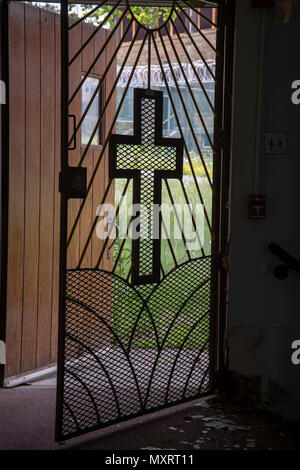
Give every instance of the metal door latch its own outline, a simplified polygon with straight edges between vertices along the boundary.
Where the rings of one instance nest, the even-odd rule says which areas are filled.
[[[86,198],[87,194],[87,168],[83,167],[69,167],[64,173],[60,173],[59,178],[59,191],[65,193],[68,198],[77,198],[82,199]]]

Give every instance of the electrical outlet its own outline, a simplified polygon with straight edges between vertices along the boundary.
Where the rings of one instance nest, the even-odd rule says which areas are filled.
[[[284,133],[266,133],[265,136],[265,154],[286,154],[286,147],[287,135]]]

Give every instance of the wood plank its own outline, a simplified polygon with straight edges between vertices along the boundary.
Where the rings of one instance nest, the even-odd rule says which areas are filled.
[[[107,38],[107,30],[101,29],[95,34],[94,50],[95,58],[100,51],[105,42]],[[94,73],[100,76],[102,76],[104,73],[106,66],[106,52],[104,51],[101,55],[99,59],[95,64]]]
[[[93,207],[92,210],[93,218],[93,222],[96,216],[97,210],[102,201],[104,195],[105,175],[105,162],[103,158],[95,176],[93,187],[93,199],[92,203]],[[102,249],[104,241],[98,238],[95,229],[92,236],[92,266],[95,267]],[[94,149],[94,153],[93,157],[94,161],[94,168],[100,153],[100,149]]]
[[[116,94],[114,93],[112,98],[109,104],[106,112],[104,134],[106,140],[110,129],[116,112]],[[107,100],[107,98],[111,90],[112,85],[116,78],[116,61],[115,59],[106,77],[105,84],[105,94]],[[106,252],[102,260],[101,267],[111,272],[113,265],[113,250],[111,250],[111,256],[109,259]],[[109,159],[108,146],[104,154],[105,182],[105,189],[109,182]],[[116,47],[116,40],[115,35],[110,42],[106,50],[106,62],[107,64],[110,60]],[[115,192],[114,181],[111,186],[107,197],[106,202],[113,205]]]
[[[9,183],[10,187],[9,202],[8,255],[7,317],[6,330],[7,364],[5,370],[6,377],[20,373],[21,339],[22,317],[24,245],[24,208],[25,170],[25,84],[23,79],[25,71],[24,36],[24,4],[10,3],[9,8],[11,22],[10,29],[10,57],[14,57],[9,66],[10,78],[10,152]]]
[[[24,273],[23,314],[22,346],[21,357],[21,370],[26,371],[34,369],[36,365],[36,349],[38,284],[39,270],[39,238],[40,196],[40,30],[39,26],[40,20],[40,9],[26,7],[25,12],[25,41],[26,49],[25,53],[26,67],[25,75],[26,91],[26,164],[25,177],[26,181],[25,202],[25,228]]]
[[[52,286],[53,264],[53,233],[54,211],[54,124],[55,110],[54,105],[55,101],[54,90],[54,18],[53,14],[42,11],[41,14],[41,185],[40,208],[40,232],[39,255],[40,259],[39,268],[39,296],[38,303],[39,307],[38,316],[37,343],[37,366],[47,365],[50,361],[51,312],[52,310]]]
[[[84,208],[80,218],[80,253],[81,255],[87,240],[92,223],[93,195],[94,185],[93,185],[86,199]],[[93,38],[89,44],[83,50],[81,57],[81,67],[82,75],[89,69],[95,58],[95,38]],[[93,159],[94,145],[91,145],[86,155],[83,166],[87,168],[87,181],[89,181],[92,175],[93,167]],[[94,30],[94,28],[91,24],[85,23],[81,23],[82,44],[89,38]],[[87,249],[81,267],[91,267],[91,244],[90,242]],[[81,146],[81,154],[85,151],[86,146]],[[95,72],[95,67],[93,67],[91,73]]]
[[[93,187],[87,196],[83,210],[80,217],[80,257],[82,253],[85,245],[88,238],[89,234],[92,224],[92,220],[93,200]],[[85,157],[85,161],[84,165],[87,169],[87,181],[89,181],[91,177],[93,169],[93,147],[92,145]],[[81,266],[82,268],[86,267],[87,268],[91,268],[91,243],[89,243],[88,247],[85,253]]]
[[[82,72],[86,72],[89,68],[90,67],[95,56],[95,35],[83,50],[81,54],[81,67]],[[93,25],[88,23],[82,22],[81,25],[82,44],[89,39],[94,30],[94,26]],[[93,67],[90,73],[92,74],[95,73],[95,67]]]
[[[79,259],[79,243],[80,225],[79,222],[73,235],[72,240],[67,253],[67,264],[68,268],[73,268],[77,266]],[[69,70],[69,96],[71,96],[81,80],[81,55],[74,61]],[[81,26],[79,25],[71,30],[69,34],[69,54],[71,58],[78,51],[81,46]],[[70,199],[68,205],[68,233],[72,228],[80,207],[81,200],[75,199]],[[78,123],[81,115],[81,89],[69,107],[69,113],[75,115]],[[80,159],[81,152],[80,141],[80,132],[78,132],[77,139],[77,147],[74,151],[69,151],[69,162],[70,166],[77,166]]]
[[[60,141],[61,137],[60,127],[61,121],[61,95],[61,68],[60,61],[61,57],[60,46],[60,18],[57,14],[55,17],[55,156],[54,163],[55,167],[54,172],[55,177],[54,192],[54,241],[53,264],[53,285],[52,308],[51,339],[51,362],[56,361],[57,357],[58,329],[58,321],[59,277],[60,242],[60,196],[58,184],[59,182],[59,178],[61,155],[61,145]]]

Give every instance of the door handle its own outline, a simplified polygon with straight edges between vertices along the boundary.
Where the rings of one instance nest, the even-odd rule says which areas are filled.
[[[72,138],[70,142],[71,144],[72,140],[74,142],[72,147],[68,147],[68,150],[75,150],[77,146],[76,131],[76,118],[75,114],[70,114],[69,113],[68,118],[72,118],[73,122],[73,133]]]

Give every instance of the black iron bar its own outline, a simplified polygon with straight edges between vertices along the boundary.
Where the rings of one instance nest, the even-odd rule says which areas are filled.
[[[123,250],[123,248],[127,239],[128,238],[126,238],[128,236],[130,227],[131,224],[134,219],[134,216],[131,216],[131,217],[126,230],[126,237],[125,236],[123,239],[119,248],[117,256],[114,262],[113,268],[112,269],[112,273],[114,273],[118,264],[121,254]]]
[[[212,186],[212,182],[205,163],[197,138],[194,131],[186,105],[179,86],[177,82],[175,73],[172,67],[172,65],[169,57],[167,51],[165,44],[163,40],[161,40],[161,43],[163,47],[169,66],[176,87],[186,118],[189,125],[190,129],[192,135],[197,149],[204,169],[210,186]],[[176,108],[174,106],[173,110],[175,114],[175,112]],[[160,30],[159,33],[160,35]]]
[[[213,104],[212,104],[210,99],[199,77],[193,62],[191,58],[177,29],[174,23],[174,29],[181,45],[188,60],[193,70],[195,77],[199,84],[204,94],[213,113],[215,116],[215,110]],[[171,41],[170,34],[169,36],[169,40]]]
[[[101,251],[97,262],[95,266],[96,269],[98,269],[104,254],[110,235],[114,226],[115,221],[118,215],[126,193],[129,185],[130,179],[127,179],[125,186],[124,186],[122,194],[119,202],[115,212],[115,215],[113,223],[111,224],[106,237],[104,241],[103,246]]]
[[[168,94],[173,110],[174,114],[180,134],[184,142],[184,147],[189,163],[192,174],[199,198],[204,208],[205,217],[207,223],[211,234],[212,230],[210,220],[208,216],[202,195],[198,184],[196,175],[193,166],[187,146],[184,137],[181,127],[179,118],[176,109],[170,89],[167,80],[161,59],[159,55],[157,47],[154,41],[154,45],[157,57],[160,67],[166,86]],[[211,188],[212,186],[210,179],[209,181]]]
[[[76,135],[78,132],[84,119],[92,104],[98,92],[104,83],[106,76],[109,71],[112,64],[116,57],[131,26],[132,22],[133,21],[130,21],[127,26],[126,30],[118,44],[110,60],[105,69],[104,73],[100,78],[99,82],[91,99],[86,107],[84,112],[81,117],[77,125],[75,132]],[[73,135],[69,142],[69,146],[72,141],[74,137],[74,135]],[[117,86],[117,81],[116,84]]]
[[[94,137],[105,116],[105,113],[110,102],[113,96],[118,83],[121,76],[126,63],[133,47],[134,43],[135,42],[132,42],[129,47],[121,67],[113,85],[110,91],[108,98],[107,98],[100,115],[94,128],[88,142],[85,147],[85,149],[82,154],[79,162],[78,166],[81,166],[90,147],[92,143]],[[138,29],[136,34],[137,35],[138,33]]]
[[[128,273],[126,278],[127,282],[129,282],[129,278],[130,279],[133,267],[133,263],[131,263]]]
[[[102,149],[99,156],[93,172],[87,188],[87,196],[92,186],[94,179],[100,165],[111,135],[113,131],[118,115],[122,106],[130,84],[134,71],[138,62],[146,41],[147,35],[145,36],[142,43],[136,58],[134,65],[123,94],[117,110],[105,141]],[[70,233],[69,239],[70,241],[74,233],[84,207],[86,199],[84,199],[81,204],[75,219],[72,229]]]
[[[94,13],[105,4],[107,0],[104,0],[99,4],[80,18],[75,22],[70,25],[68,29],[69,29],[69,31],[75,27],[87,18]]]
[[[84,246],[83,250],[78,263],[77,268],[80,268],[87,249],[91,239],[93,232],[95,229],[98,222],[99,217],[100,216],[96,215],[90,231],[86,242]],[[103,205],[105,201],[111,186],[113,180],[109,179],[109,182],[104,193],[102,200],[100,204],[101,205]],[[69,246],[69,244],[71,241],[71,239],[68,239],[68,243],[67,246]]]
[[[215,75],[211,69],[203,55],[200,50],[198,46],[190,32],[187,27],[185,23],[179,15],[178,14],[178,19],[179,19],[186,33],[200,57],[213,79],[214,81],[215,79]]]
[[[172,366],[171,372],[170,372],[167,386],[166,390],[165,401],[166,404],[168,401],[168,397],[171,383],[175,368],[180,355],[186,342],[190,337],[192,333],[202,321],[209,313],[209,311],[207,311],[191,326],[181,343]],[[192,294],[190,296],[181,307],[180,311],[182,311],[183,307],[186,306],[189,301],[196,292],[202,288],[205,283],[209,282],[209,279],[208,279],[194,290]],[[202,345],[202,349],[204,350],[204,348]]]
[[[205,252],[204,252],[201,240],[199,234],[194,217],[192,211],[190,202],[186,191],[182,180],[180,180],[182,190],[187,204],[188,205],[189,211],[194,229],[196,234],[197,239],[200,246],[200,249],[203,256],[205,256]]]
[[[120,4],[122,0],[119,0],[119,1],[112,9],[99,25],[97,26],[89,37],[81,46],[75,54],[70,60],[69,62],[69,66],[72,64],[81,53],[91,41],[98,32],[105,24],[119,5]],[[124,19],[123,18],[126,13],[126,10],[124,10],[123,14],[120,19]],[[119,26],[116,25],[114,29],[115,29]]]
[[[216,27],[218,26],[211,20],[202,13],[192,6],[189,2],[185,0],[181,0],[182,2],[182,3],[186,4],[188,8],[192,10],[198,15],[204,19],[213,26]]]
[[[203,351],[207,346],[209,341],[209,339],[208,337],[203,346],[198,353],[194,360],[185,383],[182,395],[182,398],[185,398],[187,387],[193,372],[196,366]]]
[[[185,248],[187,256],[190,261],[191,257],[189,250],[188,250],[185,236],[182,225],[181,224],[176,208],[175,204],[167,179],[164,179],[168,194],[172,205],[173,205],[174,213],[175,216],[178,224],[178,226],[181,232],[182,238]]]
[[[175,267],[178,267],[178,265],[174,250],[166,227],[165,224],[164,220],[162,218],[161,223],[162,221],[162,227],[164,231],[168,241],[168,245],[174,262]]]
[[[148,89],[152,88],[151,87],[151,36],[149,33],[148,40]]]
[[[216,52],[216,48],[215,47],[202,32],[198,27],[198,26],[191,18],[181,6],[177,3],[178,7],[182,12],[188,20],[195,28],[199,33],[201,36],[212,49],[215,53]]]
[[[119,20],[115,26],[115,27],[110,33],[105,42],[98,53],[85,73],[82,79],[69,100],[69,105],[71,104],[77,94],[81,89],[83,84],[90,74],[93,68],[101,56],[104,51],[105,51],[108,44],[118,29],[120,22],[121,24],[120,18]]]
[[[174,45],[168,30],[165,26],[165,30],[167,34],[170,44],[173,50],[178,64],[185,81],[191,97],[197,112],[197,114],[200,120],[212,150],[214,151],[214,146],[203,118],[197,102],[194,95],[183,67],[178,54],[175,46]],[[161,34],[160,37],[161,41],[163,40]],[[209,98],[208,100],[210,105],[211,105]],[[213,113],[214,113],[214,109],[212,108],[213,109]]]
[[[209,281],[209,279],[207,279],[195,288],[192,292],[185,300],[178,311],[177,311],[168,327],[168,328],[164,336],[159,348],[154,362],[152,368],[150,376],[150,380],[149,380],[145,397],[145,402],[144,400],[145,407],[147,406],[147,402],[150,394],[151,386],[155,371],[156,368],[159,360],[159,358],[172,328],[177,319],[180,315],[183,309],[192,296],[199,290],[201,289],[203,285]],[[199,322],[201,321],[203,316],[201,316],[201,318],[197,321]],[[204,315],[204,317],[207,313],[207,311]]]

